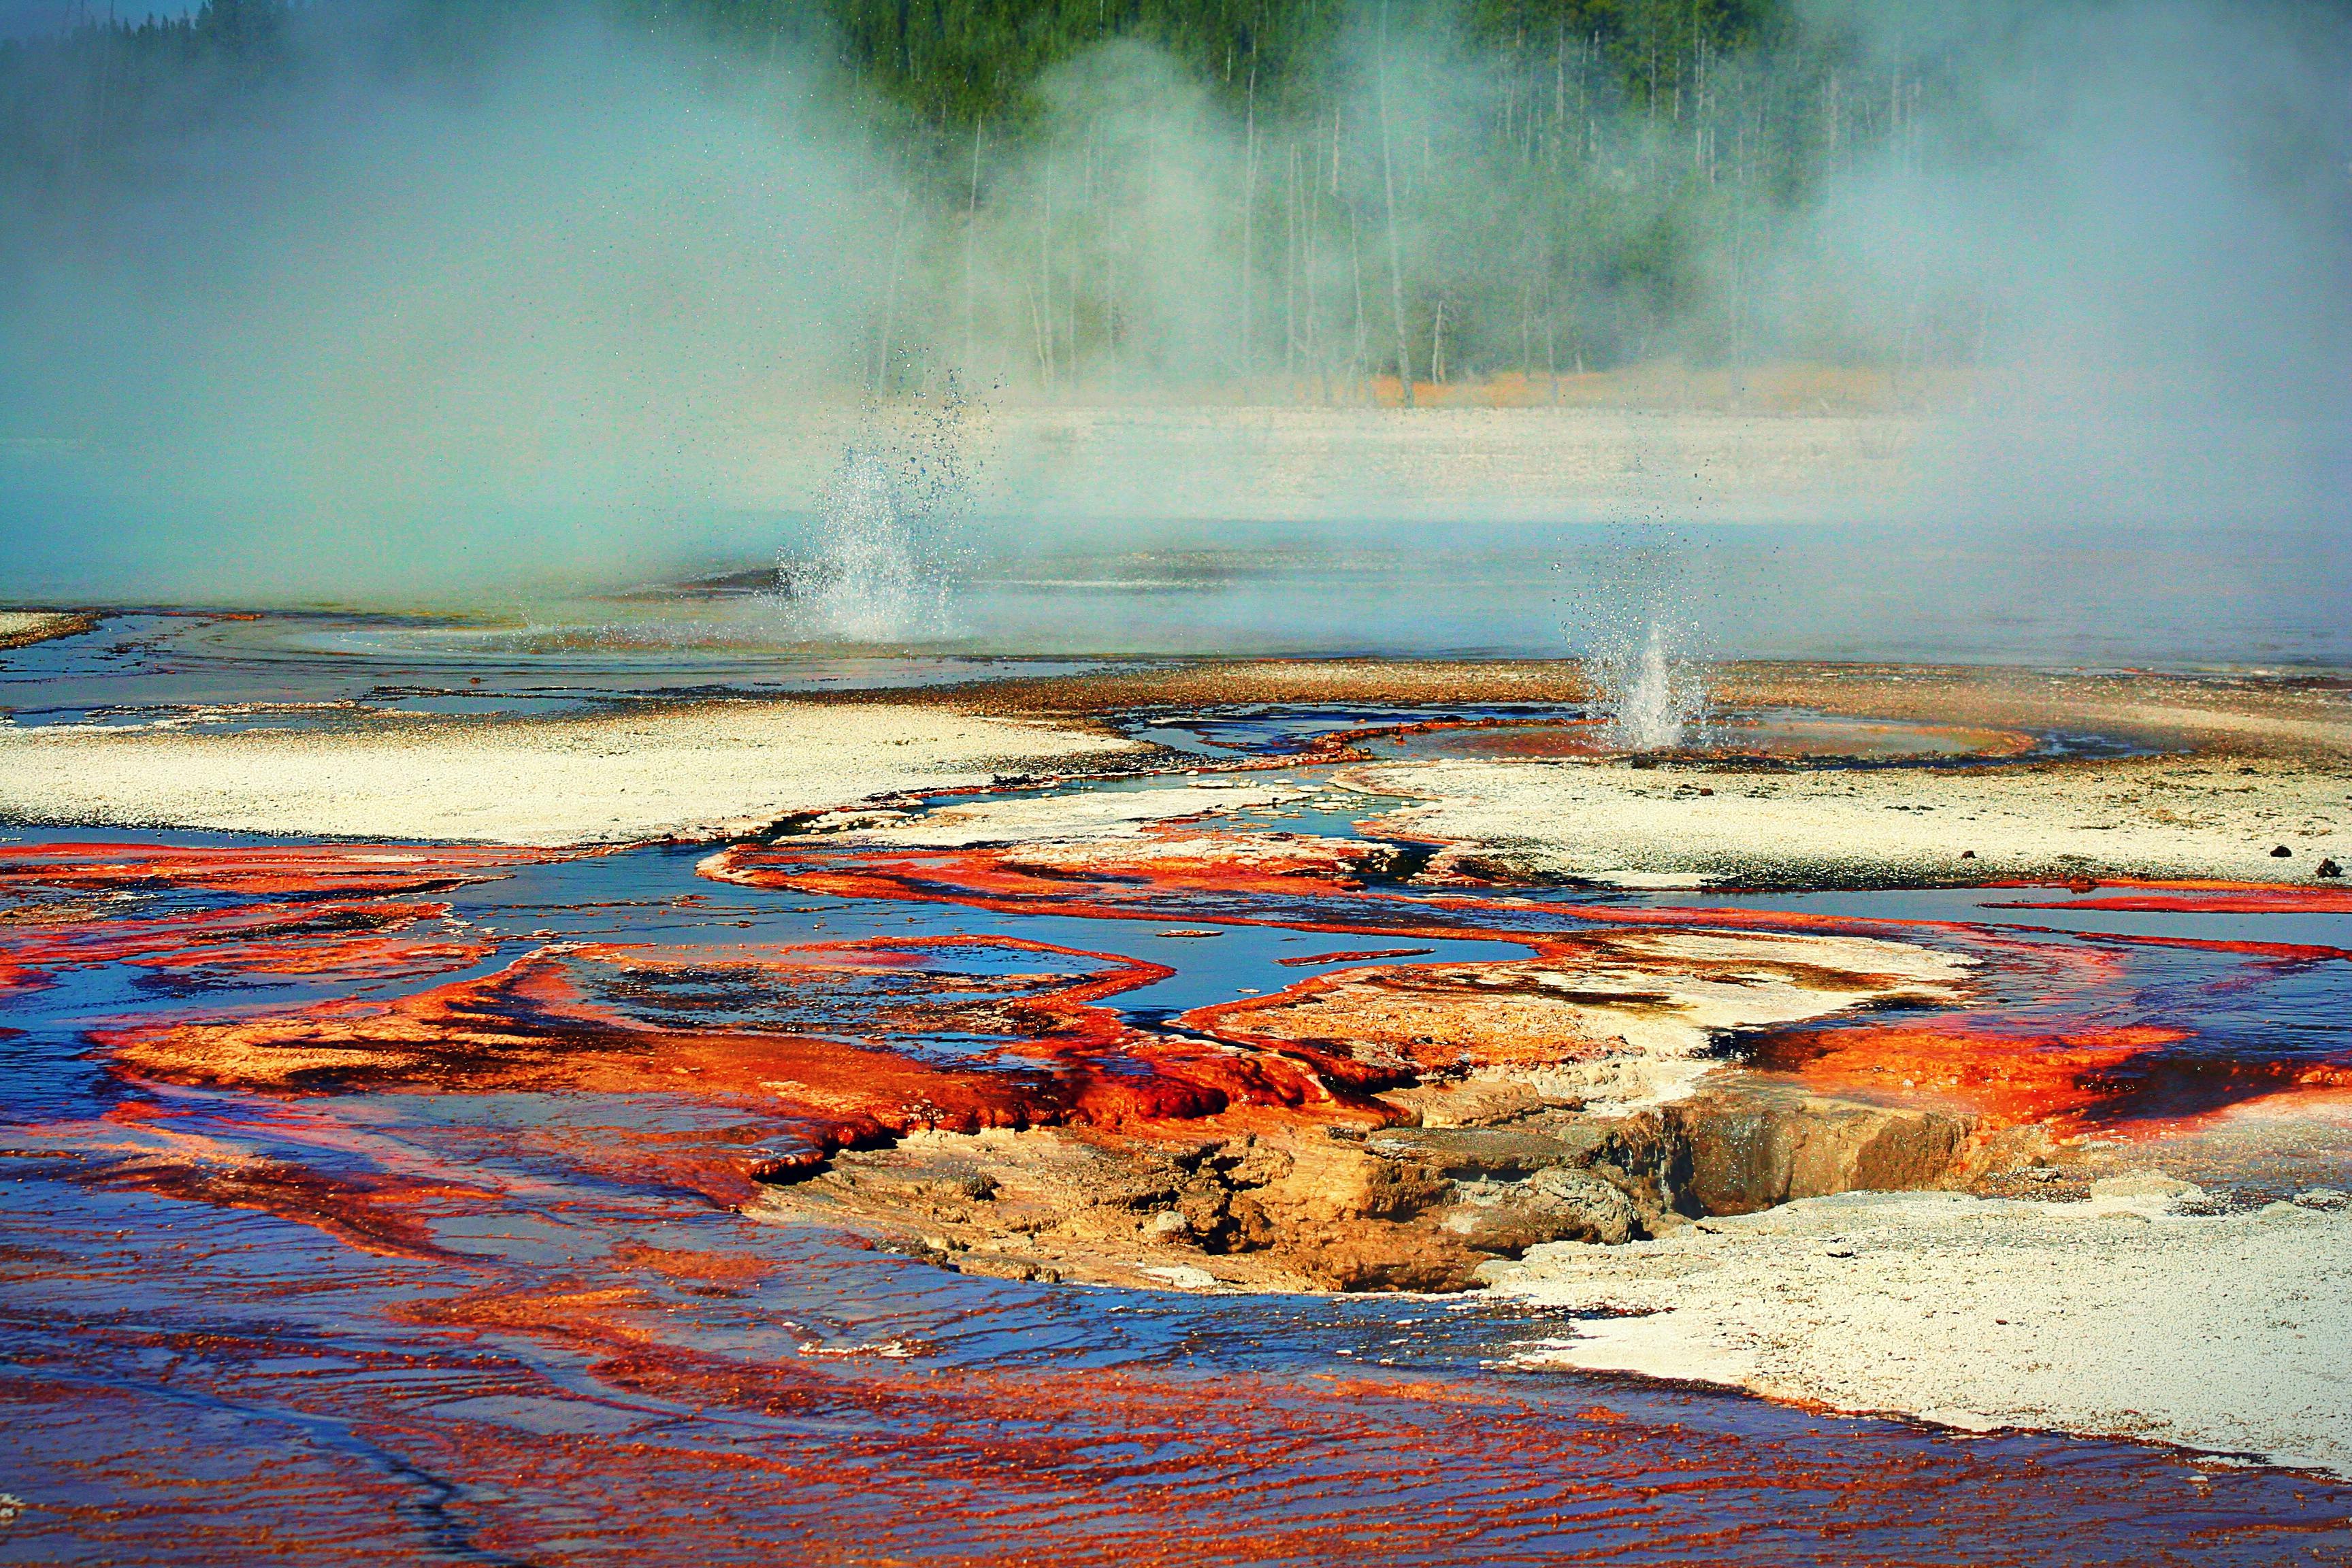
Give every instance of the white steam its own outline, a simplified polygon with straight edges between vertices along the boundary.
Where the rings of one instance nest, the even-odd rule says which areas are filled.
[[[1507,522],[1529,533],[1641,511],[1658,521],[1869,524],[1881,531],[1807,591],[1853,640],[2014,596],[1982,561],[2063,557],[2026,589],[2124,626],[2155,602],[2245,579],[2251,606],[2338,569],[2352,513],[2352,33],[2339,7],[2252,4],[1816,4],[1812,21],[1853,31],[1853,81],[1771,83],[1728,57],[1671,113],[1579,98],[1564,38],[1500,84],[1454,39],[1351,34],[1314,113],[1228,98],[1141,44],[1116,43],[1056,68],[1024,134],[985,126],[940,170],[845,109],[806,58],[722,58],[591,23],[526,29],[463,69],[424,67],[368,34],[373,7],[304,6],[305,69],[120,154],[132,175],[71,189],[0,184],[0,597],[504,602],[553,575],[581,586],[762,561],[788,536],[796,635],[888,641],[951,628],[962,518],[1040,552],[1080,531],[1108,552],[1156,530],[1202,550],[1249,549],[1277,521],[1358,549],[1372,519],[1408,549]],[[1612,663],[1625,713],[1687,714],[1680,612],[1642,612]],[[1404,338],[1416,376],[1527,377],[1559,406],[1372,409],[1368,397]],[[954,376],[986,392],[995,427],[947,486],[898,420]],[[1684,271],[1627,281],[1593,233],[1687,209],[1710,216]],[[1822,149],[1787,194],[1741,174],[1763,132],[1793,126]],[[2156,583],[2112,541],[2160,524],[2185,538]],[[1613,404],[1573,406],[1580,354],[1614,352]],[[1454,306],[1500,279],[1507,310],[1473,339]],[[1486,133],[1500,100],[1522,134],[1507,147]]]

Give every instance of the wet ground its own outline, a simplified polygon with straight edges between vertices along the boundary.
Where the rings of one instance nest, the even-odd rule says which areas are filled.
[[[1740,1072],[2053,1124],[2116,1159],[2158,1146],[2228,1205],[2352,1180],[2352,901],[2327,890],[2102,887],[1753,895],[1417,887],[1410,856],[1372,875],[1347,856],[1382,802],[1328,790],[1333,751],[1578,742],[1575,710],[1302,709],[1137,715],[1138,731],[1297,796],[1217,821],[1213,831],[1334,840],[1328,867],[1258,879],[1106,861],[1046,878],[985,849],[877,851],[799,834],[730,851],[666,845],[591,854],[18,828],[0,838],[1,1395],[0,1561],[461,1561],[1391,1562],[2305,1563],[2352,1561],[2352,1488],[2126,1444],[1829,1416],[1741,1396],[1502,1364],[1560,1323],[1473,1297],[1202,1296],[977,1278],[744,1211],[767,1183],[908,1129],[1174,1117],[1265,1092],[1186,1015],[1346,968],[1516,957],[1587,933],[1648,926],[1888,934],[1984,961],[1978,1005],[1901,1010],[1746,1041]],[[273,630],[283,661],[223,655],[176,623],[143,648],[122,624],[48,647],[18,721],[177,703],[398,701],[409,683],[499,712],[679,688],[609,663],[383,667]],[[2096,738],[1942,732],[1765,713],[1748,731],[1887,766],[1927,756],[2053,753]],[[730,674],[743,681],[870,680],[870,667]],[[1024,792],[1165,787],[1167,777]],[[896,675],[967,679],[945,661]]]
[[[571,713],[632,701],[921,687],[1018,675],[1069,674],[1103,668],[1104,661],[846,650],[826,658],[777,647],[775,638],[716,626],[698,632],[645,619],[556,626],[324,613],[259,616],[194,611],[110,614],[94,631],[14,650],[0,664],[0,705],[17,724],[163,722],[210,730],[335,724],[378,713],[499,718]]]
[[[1126,717],[1119,727],[1138,738],[1210,760],[1328,755],[1342,750],[1374,760],[1517,760],[1596,758],[1617,752],[1604,721],[1581,706],[1530,702],[1392,707],[1349,704],[1236,704],[1205,710],[1145,710]],[[1850,767],[2038,761],[2147,754],[2153,748],[2126,738],[2068,730],[2025,730],[1859,719],[1793,709],[1754,709],[1694,715],[1676,755],[1685,760],[1758,760]]]

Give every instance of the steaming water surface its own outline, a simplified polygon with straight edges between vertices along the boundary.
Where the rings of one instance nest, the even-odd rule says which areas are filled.
[[[2352,666],[2352,628],[2340,609],[2352,563],[2342,533],[2095,527],[2014,529],[1737,522],[1708,528],[1577,524],[1514,528],[1469,520],[1408,529],[1381,521],[1320,530],[1226,529],[1213,548],[1034,557],[1019,565],[982,563],[955,603],[965,637],[981,646],[1072,651],[1373,653],[1545,658],[1591,650],[1595,605],[1609,618],[1612,600],[1643,612],[1649,585],[1622,581],[1629,548],[1660,556],[1677,583],[1673,612],[1695,633],[1662,649],[1668,660],[1691,656],[2179,667],[2261,663]],[[1647,651],[1647,615],[1622,657],[1637,666]]]
[[[282,614],[254,619],[134,612],[112,616],[96,633],[20,650],[0,664],[0,704],[28,723],[155,704],[352,703],[423,712],[532,712],[626,699],[908,686],[1101,668],[1103,658],[1192,652],[1551,658],[1584,651],[1574,638],[1607,574],[1564,543],[1471,553],[1402,553],[1371,536],[1361,548],[1068,558],[1041,565],[982,564],[922,598],[923,615],[862,641],[818,629],[786,599],[752,593],[725,599],[559,600],[457,617]],[[1866,534],[1759,529],[1705,535],[1686,552],[1686,622],[1700,629],[1646,684],[1654,728],[1694,720],[1698,703],[1673,683],[1675,660],[1779,657],[2208,669],[2352,667],[2352,624],[2340,612],[2347,563],[2336,545],[2297,556],[2240,540],[2157,541],[2105,553],[2090,569],[2074,551],[1982,549],[1963,561]],[[1867,603],[1837,586],[1867,561],[1879,583]],[[1646,631],[1622,662],[1630,677],[1648,668]]]

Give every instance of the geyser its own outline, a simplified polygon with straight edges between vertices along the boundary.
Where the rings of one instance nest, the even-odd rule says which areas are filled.
[[[1668,628],[1654,620],[1634,646],[1620,646],[1588,661],[1588,667],[1605,710],[1609,738],[1613,746],[1640,752],[1670,750],[1685,745],[1703,718],[1706,703],[1706,685],[1698,663],[1670,649]]]
[[[803,552],[780,552],[777,565],[784,617],[792,633],[803,638],[871,643],[941,637],[955,630],[950,592],[970,554],[957,538],[970,510],[971,489],[965,427],[965,406],[951,390],[938,405],[868,415],[822,492],[812,546]]]
[[[1571,644],[1581,642],[1583,674],[1610,748],[1635,752],[1671,751],[1695,742],[1707,708],[1706,625],[1699,607],[1703,599],[1680,542],[1644,528],[1623,535],[1583,565],[1589,576],[1569,628]]]

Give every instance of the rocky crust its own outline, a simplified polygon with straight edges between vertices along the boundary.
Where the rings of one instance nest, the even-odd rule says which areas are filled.
[[[1477,1286],[1484,1268],[1553,1242],[1612,1246],[1677,1233],[1696,1218],[1853,1190],[1953,1188],[2028,1159],[2016,1141],[1979,1140],[1969,1117],[1735,1088],[1627,1117],[1600,1117],[1505,1079],[1457,1085],[1425,1085],[1381,1097],[1397,1124],[1226,1115],[1148,1138],[1073,1128],[911,1134],[887,1149],[839,1153],[823,1169],[773,1189],[752,1211],[780,1221],[844,1226],[947,1267],[985,1275],[1207,1289],[1453,1291]]]
[[[1192,1019],[1221,1038],[1262,1049],[1318,1052],[1407,1079],[1501,1068],[1545,1096],[1608,1115],[1681,1098],[1713,1068],[1715,1047],[1735,1034],[1874,1006],[1959,1004],[1975,960],[1916,944],[1816,933],[1730,932],[1635,928],[1552,939],[1537,959],[1344,969],[1261,996],[1202,1009]]]

